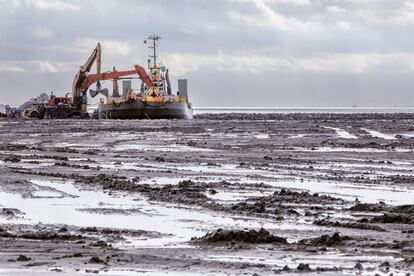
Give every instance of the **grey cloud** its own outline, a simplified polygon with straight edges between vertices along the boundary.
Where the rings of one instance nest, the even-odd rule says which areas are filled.
[[[413,104],[414,93],[406,93],[412,87],[410,74],[414,69],[414,45],[410,6],[414,1],[358,0],[197,0],[156,1],[74,0],[24,0],[0,1],[0,101],[16,104],[41,92],[53,90],[57,93],[66,93],[70,88],[73,75],[98,41],[102,41],[104,69],[109,71],[114,64],[120,69],[129,69],[134,63],[145,64],[148,52],[142,41],[151,33],[159,33],[163,38],[161,45],[161,56],[176,76],[190,78],[194,106],[221,105],[252,105],[250,94],[257,93],[268,100],[257,100],[254,105],[343,105],[348,106],[353,104],[364,105]],[[393,102],[387,100],[387,95],[402,95],[393,98]]]

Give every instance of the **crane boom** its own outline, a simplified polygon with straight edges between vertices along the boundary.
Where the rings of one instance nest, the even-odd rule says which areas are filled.
[[[94,96],[101,90],[100,81],[102,80],[117,79],[121,77],[130,75],[137,74],[144,83],[149,87],[155,87],[151,79],[148,75],[143,67],[136,65],[134,70],[124,71],[116,71],[104,73],[101,73],[101,45],[99,42],[96,47],[91,54],[85,63],[80,68],[73,81],[72,90],[72,94],[74,109],[82,112],[86,112],[86,105],[87,105],[85,96],[88,89],[93,83],[97,83],[97,91],[93,91]],[[96,62],[97,74],[89,74],[92,67],[95,62]]]
[[[117,71],[109,72],[98,74],[90,74],[85,78],[83,82],[80,86],[80,90],[82,91],[86,91],[93,83],[98,82],[102,80],[116,79],[125,76],[133,75],[134,74],[138,74],[138,75],[143,82],[149,87],[154,87],[153,83],[143,67],[138,65],[134,65],[135,69],[134,70],[122,71]]]
[[[81,66],[73,81],[72,90],[73,103],[77,106],[78,109],[80,109],[82,105],[82,92],[81,86],[87,77],[87,75],[95,62],[96,60],[97,74],[101,74],[101,45],[99,42],[96,47],[83,66]]]

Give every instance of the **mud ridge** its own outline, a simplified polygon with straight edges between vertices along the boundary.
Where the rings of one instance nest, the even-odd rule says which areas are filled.
[[[200,238],[192,238],[191,242],[198,244],[203,244],[226,243],[230,242],[233,243],[243,243],[258,244],[267,243],[284,245],[288,244],[287,239],[273,235],[268,231],[262,228],[257,231],[255,230],[230,230],[218,229],[214,232],[208,233],[204,236]]]

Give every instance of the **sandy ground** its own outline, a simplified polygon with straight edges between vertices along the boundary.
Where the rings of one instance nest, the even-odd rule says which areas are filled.
[[[86,273],[110,275],[264,275],[306,273],[313,275],[357,274],[362,275],[407,275],[414,270],[414,114],[365,115],[291,114],[262,115],[204,114],[191,121],[110,121],[88,120],[0,121],[0,275],[82,275]]]

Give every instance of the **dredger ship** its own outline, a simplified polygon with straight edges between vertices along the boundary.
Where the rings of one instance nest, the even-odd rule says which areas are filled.
[[[127,71],[116,71],[100,74],[97,80],[90,80],[97,83],[97,91],[89,90],[92,97],[102,93],[105,97],[101,98],[99,103],[98,112],[100,119],[191,119],[194,115],[189,101],[187,89],[187,79],[182,79],[178,80],[178,91],[173,95],[169,74],[169,70],[158,62],[157,48],[160,37],[156,35],[152,35],[143,43],[149,42],[152,53],[148,62],[148,72],[141,66],[135,64],[135,70]],[[107,89],[100,90],[99,79],[113,79],[113,91],[110,97]],[[125,77],[125,76],[137,74],[142,81],[140,89],[136,90],[131,88],[131,80],[134,77]],[[122,80],[122,95],[119,90],[118,84],[118,80]]]
[[[89,91],[92,98],[101,93],[104,97],[100,101],[96,114],[100,119],[191,119],[194,115],[188,97],[186,79],[178,80],[178,91],[173,95],[168,69],[157,62],[157,44],[161,37],[154,34],[148,38],[152,52],[148,61],[148,73],[141,65],[134,65],[134,70],[124,71],[116,71],[115,66],[111,72],[101,72],[101,46],[99,42],[92,53],[76,74],[72,86],[72,92],[58,97],[52,94],[49,99],[43,102],[31,101],[26,104],[30,106],[24,110],[24,117],[43,119],[89,118],[87,92]],[[113,91],[110,97],[108,89],[101,89],[101,81],[113,80]],[[141,79],[141,87],[138,91],[133,89],[131,85],[132,79]],[[119,92],[118,83],[122,79],[122,96]],[[96,64],[96,74],[90,72],[94,64]],[[92,84],[96,84],[96,90],[89,89]],[[139,75],[134,77],[130,75]]]

